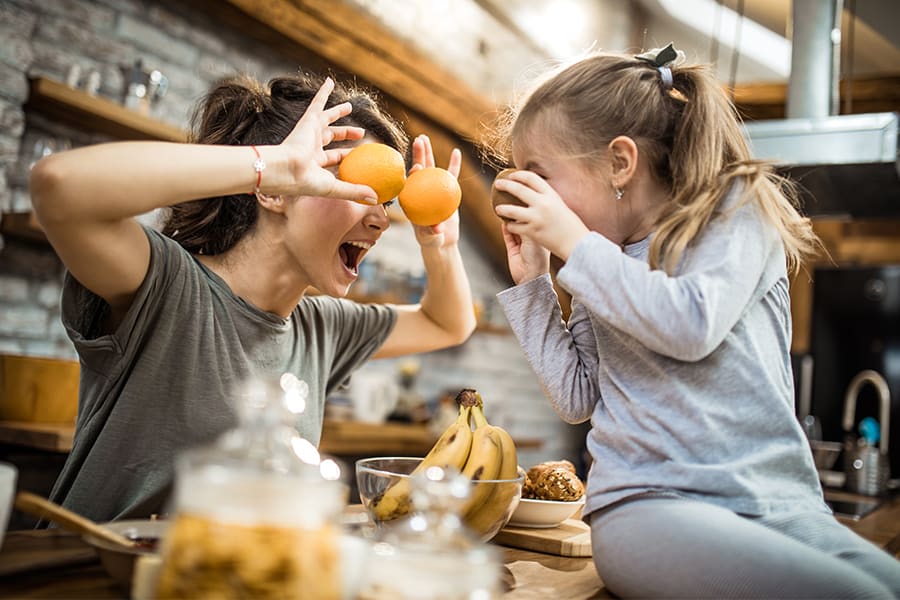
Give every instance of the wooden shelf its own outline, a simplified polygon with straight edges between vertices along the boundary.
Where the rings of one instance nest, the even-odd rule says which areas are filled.
[[[39,77],[30,79],[30,94],[25,106],[26,111],[35,111],[79,129],[102,133],[118,139],[155,140],[182,142],[186,140],[187,135],[182,129],[127,108],[108,99],[90,95],[82,91],[53,80]]]
[[[482,323],[480,322],[476,324],[475,332],[477,332],[504,335],[508,335],[512,333],[511,328],[487,322]]]
[[[108,99],[90,95],[82,91],[50,79],[40,77],[30,79],[30,93],[24,109],[42,114],[49,118],[80,130],[101,133],[120,140],[156,140],[176,142],[185,142],[188,134],[182,129],[127,108]],[[0,234],[18,238],[46,243],[46,237],[32,213],[28,212],[4,213],[0,219]]]
[[[427,426],[401,423],[365,423],[357,421],[337,421],[325,419],[319,451],[327,454],[340,455],[395,455],[424,456],[437,439]],[[0,421],[0,442],[56,452],[67,452],[71,450],[74,432],[74,424],[56,424],[15,421]]]
[[[72,446],[74,433],[74,424],[44,423],[13,421],[0,421],[0,443],[11,444],[48,451],[66,453],[70,451]]]
[[[393,422],[377,423],[367,423],[353,420],[341,421],[325,418],[319,449],[322,453],[334,455],[405,456],[425,456],[437,439],[426,424],[414,424]],[[67,453],[71,450],[74,433],[74,425],[64,424],[36,423],[16,421],[0,421],[0,443],[14,444],[42,450]],[[533,449],[542,447],[542,441],[535,439],[515,439],[516,447]]]
[[[38,242],[47,243],[47,239],[43,231],[32,212],[18,212],[14,213],[3,213],[0,217],[0,234],[7,236]]]
[[[368,423],[352,420],[340,421],[325,419],[319,449],[324,454],[345,455],[395,456],[425,456],[437,438],[429,429],[427,425],[388,422],[382,423]]]

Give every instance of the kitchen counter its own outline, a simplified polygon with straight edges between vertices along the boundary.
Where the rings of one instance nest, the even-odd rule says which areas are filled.
[[[0,553],[0,598],[33,598],[56,599],[88,598],[97,599],[123,599],[127,597],[105,571],[93,549],[76,535],[57,530],[28,530],[8,533]],[[512,548],[500,547],[504,564],[502,575],[504,598],[523,600],[543,600],[554,595],[565,599],[612,598],[603,588],[590,558],[567,558]]]
[[[56,530],[9,532],[0,551],[0,598],[90,598],[105,599],[125,597],[99,563],[95,552],[77,536]],[[597,575],[590,558],[569,558],[501,546],[504,567],[502,576],[504,587],[503,598],[525,600],[555,597],[570,600],[604,598],[613,598]],[[895,556],[900,557],[900,497],[896,496],[859,520],[840,519],[849,527]],[[839,491],[838,497],[850,500],[861,499]]]

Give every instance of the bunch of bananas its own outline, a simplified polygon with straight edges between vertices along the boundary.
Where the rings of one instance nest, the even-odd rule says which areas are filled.
[[[509,433],[503,429],[489,424],[483,412],[483,402],[479,393],[471,389],[463,389],[456,398],[459,409],[458,418],[442,434],[411,476],[434,466],[458,470],[471,479],[474,485],[460,515],[467,526],[483,537],[488,534],[505,515],[513,509],[512,498],[521,493],[521,485],[481,483],[493,480],[513,480],[520,476],[515,445]],[[389,521],[407,515],[411,510],[409,479],[403,479],[390,486],[382,495],[373,500],[372,509],[378,521]]]

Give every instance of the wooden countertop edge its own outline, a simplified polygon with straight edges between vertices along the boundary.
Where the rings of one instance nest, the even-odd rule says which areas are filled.
[[[0,443],[19,445],[48,451],[65,453],[71,450],[74,434],[74,424],[56,423],[37,423],[13,421],[0,421]]]
[[[82,597],[117,598],[121,593],[98,563],[96,556],[78,536],[54,530],[10,531],[0,554],[0,597]],[[504,567],[504,583],[507,589],[501,596],[512,598],[545,598],[551,589],[557,597],[606,598],[612,597],[596,574],[590,557],[568,557],[498,545]],[[895,496],[878,509],[856,523],[867,529],[881,529],[885,537],[890,537],[892,541],[885,544],[872,540],[897,557],[900,545],[900,497]],[[361,508],[350,506],[348,510]]]
[[[342,421],[326,419],[324,423],[320,451],[330,454],[365,454],[373,451],[377,453],[401,453],[409,455],[424,455],[438,438],[425,424],[412,424],[395,422],[377,423],[367,423],[356,421]],[[62,423],[40,423],[0,420],[0,443],[19,445],[41,450],[64,453],[71,450],[74,434],[74,425]],[[515,439],[517,446],[521,449],[532,449],[542,447],[542,439]]]

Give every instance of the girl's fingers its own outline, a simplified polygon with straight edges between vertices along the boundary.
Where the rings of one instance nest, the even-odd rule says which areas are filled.
[[[520,246],[521,242],[520,236],[509,231],[505,222],[504,222],[501,229],[505,245],[508,250],[516,249]]]
[[[527,216],[527,207],[523,207],[507,204],[502,204],[495,207],[495,215],[509,219],[513,222],[524,223]],[[512,223],[504,223],[504,225],[508,225]]]

